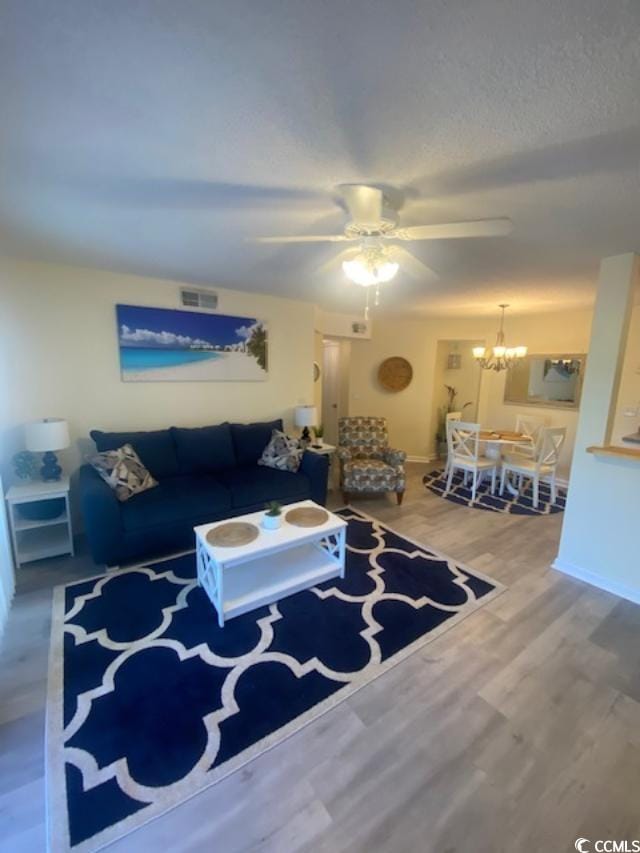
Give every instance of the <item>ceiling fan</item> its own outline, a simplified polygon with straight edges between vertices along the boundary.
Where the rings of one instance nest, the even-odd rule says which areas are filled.
[[[345,250],[331,260],[323,269],[328,269],[341,262],[343,270],[349,279],[365,287],[376,286],[393,279],[401,265],[405,271],[417,278],[437,278],[437,274],[405,248],[389,241],[405,241],[504,236],[512,231],[512,222],[507,218],[484,219],[438,224],[399,227],[397,211],[392,209],[388,203],[383,190],[373,186],[357,184],[343,184],[337,188],[350,219],[347,223],[342,234],[328,235],[276,236],[254,237],[254,241],[262,243],[283,243],[350,242],[358,244]]]

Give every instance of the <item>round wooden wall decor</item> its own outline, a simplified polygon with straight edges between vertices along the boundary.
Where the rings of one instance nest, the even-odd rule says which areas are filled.
[[[381,364],[378,370],[378,379],[382,387],[389,391],[398,392],[407,388],[411,381],[413,376],[413,370],[409,361],[405,358],[396,356],[385,359]]]

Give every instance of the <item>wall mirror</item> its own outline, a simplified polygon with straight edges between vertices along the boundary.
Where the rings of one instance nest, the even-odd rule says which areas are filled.
[[[578,409],[586,361],[586,354],[531,354],[520,360],[508,371],[505,385],[504,402],[525,405],[574,409]]]

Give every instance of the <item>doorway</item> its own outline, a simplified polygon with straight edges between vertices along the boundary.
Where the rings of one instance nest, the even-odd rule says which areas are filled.
[[[322,392],[322,424],[324,428],[324,439],[326,443],[336,446],[338,442],[338,419],[348,415],[349,397],[349,381],[351,346],[351,342],[345,339],[325,337],[323,341]]]

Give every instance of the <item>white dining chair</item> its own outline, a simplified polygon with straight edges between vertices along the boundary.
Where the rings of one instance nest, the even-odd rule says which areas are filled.
[[[528,437],[531,440],[518,445],[514,445],[510,453],[517,456],[523,456],[531,459],[536,457],[537,451],[542,429],[546,426],[546,420],[542,417],[526,414],[516,414],[515,431]]]
[[[448,474],[449,468],[449,459],[450,461],[448,438],[448,424],[453,421],[460,421],[462,417],[462,412],[448,412],[445,417],[445,425],[447,437],[447,458],[443,474],[443,477],[446,478]]]
[[[560,453],[566,437],[566,427],[543,427],[541,431],[535,458],[519,457],[515,454],[503,460],[500,485],[500,496],[504,491],[506,479],[510,473],[518,475],[520,486],[523,479],[531,479],[533,486],[533,505],[537,510],[539,503],[539,486],[541,481],[549,481],[551,489],[551,500],[553,504],[557,501],[556,472]]]
[[[465,484],[469,473],[473,475],[472,486],[472,504],[476,499],[477,488],[486,472],[491,472],[491,493],[494,494],[496,485],[497,460],[488,458],[480,454],[480,424],[452,420],[447,423],[448,458],[449,468],[444,496],[448,494],[451,488],[453,476],[456,469],[463,470],[465,477]]]

